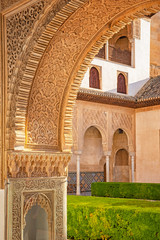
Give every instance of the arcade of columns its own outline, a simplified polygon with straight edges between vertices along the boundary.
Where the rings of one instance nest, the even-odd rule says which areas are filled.
[[[74,104],[81,81],[87,68],[104,43],[123,27],[134,19],[155,13],[160,10],[160,0],[121,0],[117,1],[103,0],[23,0],[3,0],[0,7],[1,42],[0,46],[1,92],[0,100],[1,116],[1,129],[0,138],[1,142],[0,175],[1,189],[5,190],[6,195],[5,199],[6,205],[5,215],[7,216],[5,224],[6,232],[6,239],[19,240],[23,238],[23,233],[25,210],[30,208],[37,203],[43,206],[43,200],[47,199],[44,209],[52,215],[51,239],[67,239],[66,222],[66,183],[68,163],[71,157],[72,137],[72,114]],[[106,154],[106,168],[108,173],[109,165],[109,155]]]
[[[135,158],[135,114],[134,109],[124,108],[125,107],[107,105],[98,103],[98,108],[96,103],[93,103],[77,100],[74,108],[73,121],[73,156],[69,166],[69,172],[76,172],[77,177],[77,181],[76,192],[78,196],[80,193],[80,175],[81,171],[84,172],[98,171],[102,172],[105,164],[104,178],[107,182],[114,181],[115,176],[114,172],[115,166],[115,157],[117,152],[121,149],[125,149],[129,154],[128,165],[129,181],[134,183],[135,175],[135,165],[136,167]],[[92,135],[89,142],[92,144],[91,148],[84,149],[88,145],[85,141],[86,132],[91,128],[97,130],[99,132],[99,136]],[[120,134],[118,140],[115,134],[119,129],[123,130],[124,134]],[[96,142],[92,142],[94,137],[100,137],[100,145]],[[91,150],[93,147],[96,148],[95,153]],[[90,151],[88,154],[88,159],[86,156],[86,151]],[[100,155],[94,156],[98,151]],[[92,134],[94,130],[90,130],[90,134]],[[99,149],[101,144],[102,150]]]

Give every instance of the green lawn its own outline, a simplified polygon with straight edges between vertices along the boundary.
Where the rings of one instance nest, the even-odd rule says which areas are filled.
[[[112,198],[102,197],[95,197],[73,196],[69,195],[68,198],[68,238],[77,239],[105,239],[120,240],[122,239],[126,240],[130,239],[137,240],[149,240],[160,239],[160,201],[137,200],[133,199]]]

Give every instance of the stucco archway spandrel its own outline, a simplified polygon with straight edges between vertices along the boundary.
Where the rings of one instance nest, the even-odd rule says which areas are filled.
[[[135,18],[144,16],[159,11],[160,5],[159,7],[160,1],[126,0],[120,1],[107,1],[92,0],[86,5],[77,10],[64,24],[52,39],[49,44],[46,51],[43,56],[36,73],[31,92],[29,102],[27,122],[28,122],[27,129],[28,133],[27,138],[28,145],[59,150],[69,150],[72,143],[71,129],[72,125],[72,110],[74,102],[79,86],[87,67],[104,42],[128,23]]]

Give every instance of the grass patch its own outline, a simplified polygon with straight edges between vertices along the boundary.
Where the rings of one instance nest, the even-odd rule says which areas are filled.
[[[96,197],[73,196],[69,195],[68,198],[68,225],[67,223],[68,231],[68,238],[73,239],[99,239],[126,240],[130,239],[137,240],[149,240],[160,239],[160,201],[152,201],[128,199],[120,199]]]

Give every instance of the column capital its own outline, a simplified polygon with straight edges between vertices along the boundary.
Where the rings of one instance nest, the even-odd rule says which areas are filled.
[[[135,156],[135,152],[129,152],[129,156],[134,157]]]
[[[81,155],[82,153],[82,151],[78,150],[73,152],[75,153],[73,154],[77,155]]]
[[[111,151],[105,151],[104,154],[106,156],[111,156]]]

